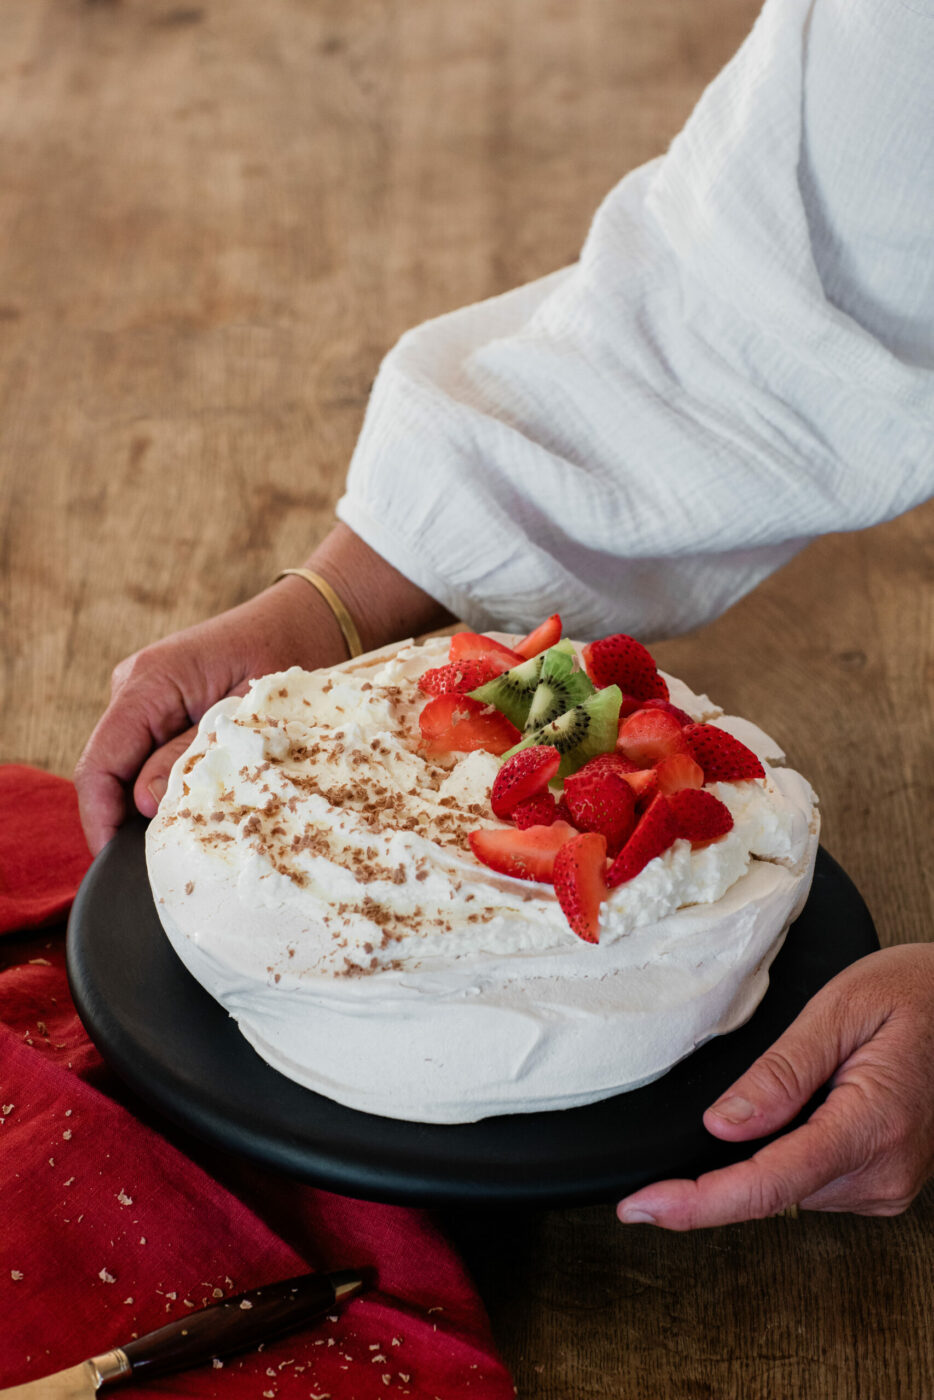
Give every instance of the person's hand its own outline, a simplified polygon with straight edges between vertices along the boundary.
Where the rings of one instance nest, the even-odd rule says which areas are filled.
[[[704,1115],[704,1124],[713,1135],[731,1142],[749,1141],[774,1133],[790,1122],[820,1087],[830,1080],[831,1092],[806,1123],[756,1152],[747,1160],[692,1180],[668,1180],[644,1187],[619,1203],[616,1213],[624,1223],[651,1223],[679,1231],[771,1216],[795,1203],[805,1209],[882,1216],[897,1215],[909,1206],[934,1167],[934,945],[916,944],[895,947],[867,956],[837,976],[812,999],[786,1032]]]
[[[346,644],[328,604],[308,582],[290,575],[243,605],[146,647],[120,663],[113,672],[111,702],[92,734],[77,765],[75,777],[83,826],[94,855],[108,842],[127,815],[126,789],[131,785],[136,807],[145,816],[154,816],[174,760],[190,745],[198,719],[215,703],[226,696],[246,693],[250,680],[297,664],[307,669],[337,664],[347,658]],[[364,650],[443,625],[451,617],[437,602],[398,571],[343,524],[337,524],[306,564],[331,582],[356,623]]]
[[[78,762],[75,778],[82,820],[89,845],[95,854],[108,842],[127,814],[126,787],[132,783],[135,805],[144,816],[154,816],[173,763],[191,742],[198,719],[220,698],[245,692],[251,679],[297,664],[309,667],[339,663],[347,655],[338,626],[326,605],[306,582],[291,577],[240,606],[146,647],[118,664],[113,673],[110,704],[94,730]]]

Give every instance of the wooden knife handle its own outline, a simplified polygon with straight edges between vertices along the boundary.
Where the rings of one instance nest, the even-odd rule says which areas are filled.
[[[348,1299],[367,1285],[366,1271],[346,1270],[328,1274],[309,1274],[254,1289],[192,1313],[121,1347],[131,1366],[133,1378],[145,1379],[201,1364],[267,1342],[323,1316],[337,1306],[338,1296]]]

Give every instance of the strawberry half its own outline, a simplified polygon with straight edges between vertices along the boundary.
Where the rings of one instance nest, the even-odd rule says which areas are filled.
[[[449,649],[449,661],[454,662],[485,660],[498,668],[494,674],[498,675],[521,663],[525,658],[505,645],[486,635],[469,632],[460,632],[451,637]]]
[[[687,712],[667,700],[654,698],[641,702],[641,707],[647,709],[657,709],[674,717],[682,727],[693,725],[695,721]]]
[[[563,822],[557,821],[549,825],[535,825],[521,831],[512,828],[498,829],[481,829],[469,834],[468,839],[472,850],[477,859],[493,870],[513,877],[551,884],[555,858],[562,845],[577,835],[574,828]]]
[[[560,615],[556,612],[520,641],[516,645],[514,649],[519,655],[527,659],[531,659],[560,641],[562,627]]]
[[[666,796],[684,789],[701,789],[704,783],[704,771],[688,751],[671,754],[659,761],[654,770],[657,778],[658,790]]]
[[[685,789],[675,793],[668,799],[670,811],[678,829],[678,836],[689,840],[694,848],[705,846],[719,839],[730,831],[734,824],[731,813],[724,803],[711,793],[702,789]]]
[[[630,787],[638,805],[647,806],[647,800],[656,794],[658,788],[657,767],[643,768],[617,750],[608,754],[601,754],[590,760],[578,773],[613,772],[621,776]]]
[[[451,662],[439,667],[427,670],[419,677],[418,684],[423,693],[434,696],[451,693],[456,694],[464,694],[486,683],[501,673],[497,665],[487,658]]]
[[[600,908],[608,892],[605,879],[606,859],[606,842],[601,834],[587,833],[572,838],[559,849],[554,859],[553,880],[556,895],[572,929],[582,940],[593,943],[599,942],[599,924]]]
[[[760,778],[765,776],[764,768],[754,753],[729,733],[711,724],[693,724],[683,731],[685,739],[693,756],[703,769],[705,782],[732,781]]]
[[[647,702],[631,694],[623,692],[620,710],[620,718],[621,720],[640,709],[644,708]]]
[[[635,826],[635,797],[631,788],[620,773],[605,767],[601,772],[581,770],[565,780],[564,795],[574,824],[581,832],[601,834],[605,839],[606,852],[611,858],[617,854]]]
[[[559,750],[551,745],[537,745],[519,751],[504,763],[496,777],[491,791],[491,803],[494,814],[501,819],[507,819],[519,803],[545,790],[557,773],[561,757]]]
[[[667,700],[669,692],[665,681],[659,674],[654,660],[648,650],[634,638],[625,634],[615,634],[586,645],[581,651],[587,674],[599,688],[615,683],[623,692],[642,700],[655,697]]]
[[[678,837],[678,829],[669,807],[669,799],[659,794],[652,801],[636,826],[632,834],[607,871],[606,882],[611,889],[633,878],[653,859],[665,852]]]
[[[525,799],[512,808],[510,818],[518,829],[524,830],[533,825],[550,825],[559,819],[558,805],[553,794],[546,790]]]
[[[578,778],[585,775],[592,776],[605,772],[611,772],[622,774],[638,771],[636,764],[617,751],[596,755],[580,768],[574,776]]]
[[[658,773],[656,767],[640,769],[623,774],[624,779],[630,787],[640,810],[644,810],[651,799],[655,797],[659,790]]]
[[[641,709],[622,721],[618,730],[617,751],[642,767],[650,767],[672,754],[680,752],[690,752],[680,724],[671,714],[654,709]]]
[[[422,736],[421,749],[431,757],[452,752],[468,752],[484,750],[500,756],[520,740],[519,732],[500,712],[469,697],[455,694],[443,694],[429,701],[419,715],[419,724]]]

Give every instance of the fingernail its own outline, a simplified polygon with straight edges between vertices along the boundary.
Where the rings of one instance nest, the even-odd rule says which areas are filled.
[[[656,1224],[655,1217],[643,1209],[635,1207],[625,1207],[619,1211],[619,1218],[622,1223],[639,1223]]]
[[[165,793],[167,788],[167,778],[159,776],[154,778],[148,786],[148,790],[154,800],[158,805]]]
[[[734,1096],[723,1099],[709,1109],[711,1114],[732,1124],[740,1124],[749,1120],[756,1111],[756,1106],[740,1096]]]

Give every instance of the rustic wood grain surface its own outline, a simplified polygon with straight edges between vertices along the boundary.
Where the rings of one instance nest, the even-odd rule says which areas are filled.
[[[0,757],[69,772],[105,701],[111,666],[144,643],[252,594],[281,566],[298,561],[327,529],[380,357],[409,324],[555,269],[575,256],[599,199],[626,170],[662,151],[708,81],[736,49],[755,18],[755,0],[424,0],[4,0],[0,14]],[[617,1224],[610,1207],[454,1220],[524,1398],[880,1400],[934,1395],[932,1193],[907,1214],[892,1222],[812,1215],[678,1237]],[[928,939],[931,921],[934,505],[859,536],[824,539],[709,628],[658,647],[662,664],[778,735],[823,796],[825,843],[865,893],[884,943]]]

